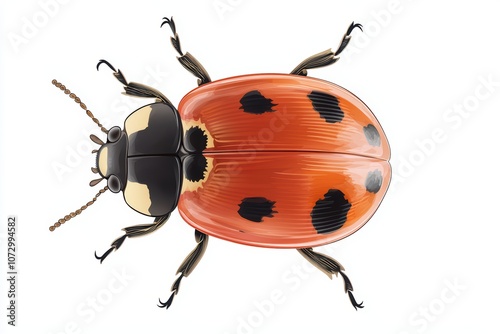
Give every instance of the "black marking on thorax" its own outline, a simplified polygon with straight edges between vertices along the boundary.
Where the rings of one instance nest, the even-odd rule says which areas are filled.
[[[144,129],[128,134],[128,156],[154,155],[173,154],[177,153],[179,148],[182,134],[182,126],[178,117],[178,112],[170,106],[162,103],[155,103],[150,106],[151,110],[147,125]],[[140,109],[148,108],[147,106]],[[135,112],[142,112],[140,110]]]
[[[128,165],[128,181],[138,183],[147,186],[149,197],[151,204],[148,210],[151,216],[157,217],[173,211],[177,204],[180,192],[181,181],[180,166],[179,159],[174,156],[143,156],[141,157],[130,157],[127,159]]]

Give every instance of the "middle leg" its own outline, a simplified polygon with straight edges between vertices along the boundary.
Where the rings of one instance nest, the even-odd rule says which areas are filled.
[[[208,243],[208,235],[205,234],[195,229],[195,238],[197,243],[198,243],[194,250],[187,256],[178,269],[176,273],[181,275],[176,279],[171,288],[171,295],[166,302],[162,302],[160,298],[159,303],[160,303],[159,308],[164,308],[168,309],[172,303],[175,295],[178,293],[180,286],[181,281],[183,277],[187,277],[192,272],[199,262],[204,254],[206,250]]]
[[[182,51],[179,37],[177,33],[173,17],[170,18],[164,17],[162,22],[161,27],[165,24],[169,25],[174,35],[171,39],[171,43],[180,56],[178,59],[182,66],[198,78],[198,86],[212,81],[208,73],[198,60],[188,52],[184,53]]]

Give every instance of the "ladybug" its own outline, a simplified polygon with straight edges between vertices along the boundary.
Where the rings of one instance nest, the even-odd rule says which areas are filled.
[[[155,218],[151,224],[136,225],[124,228],[124,234],[112,242],[111,246],[102,256],[94,256],[102,262],[112,251],[120,248],[126,238],[146,235],[160,228],[177,207],[184,220],[195,229],[196,246],[180,266],[168,300],[160,303],[159,307],[169,308],[178,291],[182,278],[189,276],[203,256],[210,236],[245,245],[273,248],[293,248],[329,277],[340,274],[351,302],[355,309],[364,307],[352,296],[353,287],[341,264],[331,257],[314,251],[313,247],[329,244],[351,235],[365,224],[378,208],[388,188],[391,176],[389,144],[382,128],[370,109],[351,92],[335,84],[307,76],[307,70],[334,64],[350,40],[352,30],[363,27],[353,22],[348,28],[337,50],[327,50],[307,58],[288,74],[252,74],[212,81],[208,73],[195,57],[182,51],[173,18],[164,18],[161,26],[168,24],[173,32],[171,39],[181,65],[198,78],[198,86],[181,99],[178,110],[160,91],[142,84],[127,81],[122,73],[105,60],[100,60],[96,67],[107,65],[130,96],[154,98],[155,102],[139,108],[126,118],[123,129],[117,126],[107,130],[78,97],[57,81],[52,82],[78,103],[107,136],[106,143],[93,134],[90,139],[101,147],[96,152],[96,166],[91,169],[101,177],[89,183],[94,186],[106,178],[107,184],[90,202],[56,222],[50,229],[52,231],[80,213],[95,202],[98,196],[108,190],[114,193],[122,192],[126,203],[137,212]]]

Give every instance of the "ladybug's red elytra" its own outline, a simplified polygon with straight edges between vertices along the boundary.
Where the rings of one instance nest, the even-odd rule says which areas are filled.
[[[171,295],[165,303],[160,300],[160,307],[169,307],[178,291],[182,278],[189,275],[203,256],[210,236],[246,245],[274,248],[294,248],[310,262],[330,277],[340,274],[351,302],[356,309],[364,307],[354,299],[352,285],[341,264],[329,256],[314,251],[313,247],[329,244],[348,236],[363,226],[378,208],[387,190],[391,176],[389,144],[382,128],[370,109],[358,98],[346,89],[326,81],[308,77],[307,70],[334,64],[350,40],[352,31],[362,25],[351,23],[336,51],[326,50],[304,60],[289,74],[252,74],[212,81],[204,67],[190,53],[183,53],[173,19],[164,18],[162,25],[168,24],[173,32],[172,43],[179,55],[178,59],[184,67],[198,78],[198,86],[181,100],[178,110],[161,92],[149,86],[127,81],[122,72],[103,59],[99,63],[108,66],[130,96],[155,98],[155,102],[138,109],[128,116],[122,129],[116,126],[107,131],[78,97],[57,81],[52,82],[78,103],[107,136],[106,143],[93,134],[90,139],[100,146],[96,153],[96,166],[91,170],[102,177],[90,182],[91,187],[106,178],[107,184],[90,202],[61,219],[50,227],[51,231],[80,213],[95,202],[98,196],[108,189],[115,193],[122,192],[126,203],[135,211],[154,218],[154,223],[124,227],[125,234],[115,240],[102,256],[95,255],[101,262],[127,238],[149,234],[162,226],[177,206],[183,219],[195,229],[196,248],[188,255],[178,270],[179,275],[171,289]]]

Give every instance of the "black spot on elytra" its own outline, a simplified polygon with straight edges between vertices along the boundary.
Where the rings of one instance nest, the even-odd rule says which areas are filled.
[[[199,154],[194,154],[196,155],[191,155],[187,156],[183,162],[183,166],[184,176],[188,181],[196,182],[204,179],[207,168],[207,159],[203,155]]]
[[[345,197],[342,191],[335,189],[329,189],[327,193],[325,194],[323,199],[319,199],[316,203],[311,213],[312,223],[318,234],[327,234],[335,231],[342,227],[347,218],[347,214],[351,207],[351,205]]]
[[[273,213],[277,213],[277,211],[273,211],[273,207],[276,202],[269,200],[263,197],[248,197],[243,199],[239,205],[240,209],[238,211],[239,215],[244,218],[251,221],[256,222],[262,222],[263,217],[273,217]]]
[[[240,100],[241,106],[239,109],[243,109],[244,112],[255,114],[262,114],[266,112],[273,112],[277,110],[271,109],[278,104],[272,104],[272,99],[267,98],[261,94],[258,90],[254,90],[245,94]]]
[[[316,110],[325,121],[329,123],[334,123],[341,122],[344,117],[344,113],[340,107],[337,97],[327,93],[319,91],[313,91],[307,96],[312,103],[314,110]]]
[[[383,180],[381,172],[378,170],[374,170],[376,171],[369,172],[365,181],[365,187],[367,191],[373,193],[377,193],[380,189],[382,184],[382,180]]]
[[[380,146],[380,137],[379,133],[373,124],[368,124],[367,126],[363,127],[363,130],[366,138],[368,142],[371,146]]]
[[[197,126],[194,126],[187,130],[184,137],[184,145],[186,149],[190,152],[202,152],[207,146],[208,138],[204,130]]]

